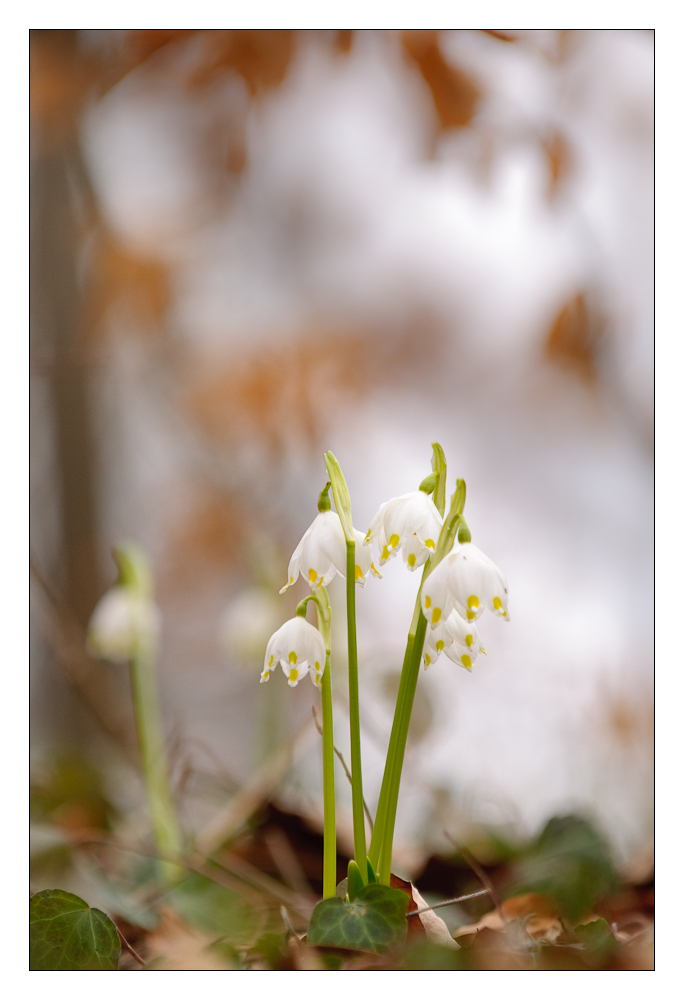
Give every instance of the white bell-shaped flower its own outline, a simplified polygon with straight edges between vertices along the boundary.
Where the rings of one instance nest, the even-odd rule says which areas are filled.
[[[160,613],[155,603],[149,598],[138,593],[129,587],[115,585],[109,590],[98,603],[90,619],[87,637],[87,647],[92,655],[115,662],[125,662],[138,653],[152,654],[157,648],[160,632]]]
[[[303,677],[310,673],[314,686],[320,686],[320,679],[325,669],[326,653],[324,641],[319,630],[309,623],[300,614],[283,624],[271,637],[267,645],[263,670],[260,679],[261,684],[268,681],[272,671],[280,664],[290,687],[295,687]]]
[[[446,619],[427,632],[423,653],[424,668],[427,669],[438,659],[442,652],[450,659],[470,671],[475,660],[480,652],[485,653],[476,625],[467,622],[459,615],[457,611],[453,610]]]
[[[469,623],[476,620],[486,608],[494,615],[510,620],[508,609],[508,593],[506,581],[502,573],[489,558],[470,542],[464,542],[453,549],[429,575],[422,588],[421,601],[423,612],[433,629],[454,610]]]
[[[380,555],[380,564],[383,565],[401,550],[404,561],[412,571],[423,565],[434,551],[441,529],[443,520],[431,497],[423,491],[416,491],[384,502],[372,520],[364,542],[368,545],[377,538]]]
[[[330,509],[319,513],[298,544],[292,556],[288,569],[288,583],[280,590],[281,594],[296,582],[300,574],[306,579],[312,589],[319,586],[327,586],[337,574],[346,578],[346,541],[338,514]],[[370,572],[380,576],[372,562],[370,552],[363,544],[364,538],[361,532],[354,529],[356,543],[355,552],[356,556],[355,577],[357,583],[363,587]]]

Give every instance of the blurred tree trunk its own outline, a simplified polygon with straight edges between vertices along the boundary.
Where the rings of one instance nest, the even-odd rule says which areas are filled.
[[[57,462],[59,503],[59,570],[55,583],[79,622],[85,625],[102,590],[97,558],[97,525],[93,426],[84,343],[83,305],[88,277],[82,261],[89,192],[79,142],[78,121],[87,91],[76,31],[35,31],[31,33],[32,87],[31,257],[31,329],[32,351],[44,359],[43,372],[49,384]]]

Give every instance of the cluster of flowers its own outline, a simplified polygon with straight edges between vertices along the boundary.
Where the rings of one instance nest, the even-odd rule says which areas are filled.
[[[425,642],[423,660],[426,670],[444,652],[447,657],[470,671],[479,651],[484,653],[475,622],[485,609],[509,621],[507,585],[503,575],[490,559],[470,542],[456,543],[454,547],[428,575],[422,588],[421,606],[430,627]],[[370,574],[381,577],[372,560],[372,544],[377,541],[381,567],[401,551],[406,565],[412,571],[423,565],[435,551],[444,519],[426,492],[416,491],[383,503],[375,516],[365,537],[355,529],[356,543],[355,580],[362,588]],[[295,549],[288,570],[288,581],[281,593],[294,584],[300,575],[314,588],[328,585],[336,575],[346,576],[346,546],[344,533],[338,514],[328,509],[319,513]],[[325,662],[325,648],[320,632],[299,615],[288,621],[275,632],[268,643],[261,683],[266,682],[279,662],[292,688],[307,674],[318,687]]]
[[[475,622],[486,608],[493,614],[509,621],[507,583],[498,568],[472,542],[458,543],[428,575],[422,588],[421,605],[429,626],[422,657],[426,670],[443,654],[470,671],[482,647]],[[382,503],[365,536],[354,528],[356,547],[355,581],[362,588],[371,574],[381,577],[372,559],[372,543],[377,542],[381,567],[400,552],[409,570],[415,571],[435,553],[443,521],[430,495],[419,490]],[[91,621],[88,644],[92,653],[123,661],[130,656],[138,636],[146,637],[151,650],[158,644],[159,612],[150,595],[139,594],[129,587],[115,586],[100,602]],[[281,593],[294,584],[301,574],[312,589],[329,584],[336,575],[346,576],[346,542],[339,515],[330,509],[319,513],[296,547],[289,564],[288,581]],[[261,682],[266,682],[279,663],[292,688],[308,674],[317,687],[325,668],[326,652],[320,631],[299,615],[282,624],[268,642]]]

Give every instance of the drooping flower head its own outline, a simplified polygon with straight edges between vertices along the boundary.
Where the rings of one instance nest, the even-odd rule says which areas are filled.
[[[470,671],[479,652],[485,653],[478,631],[475,625],[464,620],[455,609],[445,619],[427,632],[423,653],[424,668],[427,669],[438,659],[443,651],[449,659]]]
[[[152,575],[145,554],[133,543],[129,542],[116,547],[113,553],[119,570],[119,577],[116,584],[101,598],[91,616],[88,628],[86,646],[93,656],[115,662],[123,663],[140,653],[153,655],[159,643],[161,615],[153,599]]]
[[[279,662],[290,687],[295,687],[304,676],[310,674],[312,682],[316,686],[320,686],[320,679],[325,669],[326,653],[324,641],[319,630],[309,623],[299,614],[283,624],[271,637],[267,645],[263,670],[260,679],[261,684],[267,681]]]
[[[423,565],[434,551],[440,532],[443,520],[432,499],[427,493],[419,490],[384,502],[372,520],[364,542],[368,546],[377,539],[380,555],[380,564],[383,565],[401,550],[404,561],[412,571]]]
[[[99,601],[90,619],[87,636],[87,648],[94,656],[114,662],[125,662],[143,648],[150,652],[158,645],[160,629],[160,615],[155,603],[130,592],[126,587],[114,586]]]
[[[288,583],[280,590],[281,594],[296,582],[300,574],[306,579],[311,588],[328,585],[337,574],[346,578],[346,539],[338,514],[330,509],[331,505],[327,494],[328,484],[319,497],[319,513],[305,533],[293,553],[288,569]],[[370,572],[380,576],[372,562],[370,550],[363,545],[363,534],[354,528],[355,544],[355,580],[360,586],[364,586]]]
[[[454,610],[467,622],[473,622],[487,609],[494,615],[510,620],[508,609],[508,591],[504,576],[491,560],[478,548],[469,541],[458,545],[432,571],[423,585],[421,595],[421,605],[426,618],[433,629]]]

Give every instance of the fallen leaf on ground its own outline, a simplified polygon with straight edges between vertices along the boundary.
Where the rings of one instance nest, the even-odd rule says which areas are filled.
[[[185,924],[172,909],[165,908],[161,913],[161,920],[153,932],[147,937],[145,947],[147,964],[156,970],[179,971],[223,971],[231,968],[225,957],[210,949],[216,937],[209,936]]]
[[[416,917],[409,917],[412,912],[423,909],[428,905],[412,883],[404,880],[391,873],[390,880],[391,887],[400,889],[412,897],[407,911],[409,939],[417,937],[425,937],[432,943],[454,950],[459,947],[453,939],[444,920],[433,910],[427,910]]]

